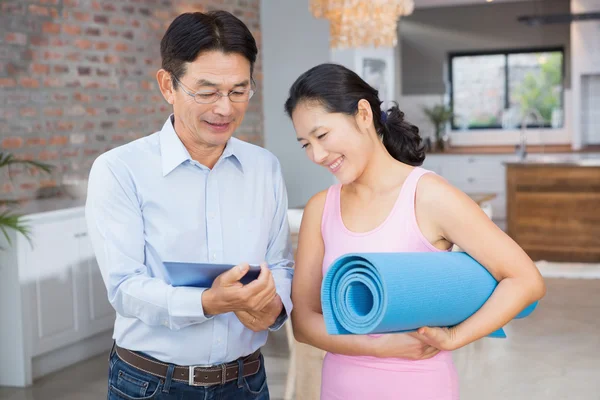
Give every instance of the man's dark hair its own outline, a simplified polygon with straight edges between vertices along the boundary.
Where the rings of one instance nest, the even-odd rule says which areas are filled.
[[[206,13],[196,12],[182,14],[175,18],[168,28],[161,41],[162,68],[169,72],[175,78],[179,79],[186,73],[186,63],[195,61],[201,52],[219,50],[226,54],[237,53],[245,57],[250,63],[252,76],[254,65],[257,55],[257,47],[255,39],[246,25],[239,19],[227,11],[212,11]],[[172,84],[177,88],[177,83],[175,79]]]

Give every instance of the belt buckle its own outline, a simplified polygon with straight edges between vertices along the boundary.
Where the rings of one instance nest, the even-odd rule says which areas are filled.
[[[199,365],[188,366],[189,370],[188,383],[191,386],[208,386],[208,384],[202,383],[195,383],[194,379],[195,377],[195,369],[198,368],[204,368],[204,366],[200,365]]]
[[[195,376],[195,372],[194,370],[199,366],[189,366],[188,380],[188,384],[191,386],[199,386],[201,385],[196,385],[194,381]]]
[[[210,386],[214,384],[206,383],[195,383],[194,379],[195,377],[195,369],[198,368],[207,368],[207,366],[203,365],[192,365],[194,366],[189,366],[188,380],[188,384],[191,386]],[[222,365],[221,363],[221,384],[225,384],[226,382],[226,372],[227,366],[224,362]]]

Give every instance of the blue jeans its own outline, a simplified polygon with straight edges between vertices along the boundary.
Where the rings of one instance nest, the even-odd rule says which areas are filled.
[[[225,384],[202,387],[190,386],[186,383],[172,380],[168,377],[165,379],[159,378],[131,366],[120,360],[114,351],[109,359],[108,400],[194,400],[270,400],[266,379],[263,355],[260,356],[261,364],[259,371],[255,374],[244,378],[241,374],[236,381],[229,382]]]

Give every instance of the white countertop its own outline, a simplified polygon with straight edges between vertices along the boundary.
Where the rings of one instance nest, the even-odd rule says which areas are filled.
[[[59,196],[45,199],[36,199],[26,200],[24,204],[14,207],[13,211],[18,214],[27,215],[38,214],[82,207],[85,205],[85,198],[74,199],[67,196]]]
[[[523,160],[506,161],[505,164],[510,165],[533,166],[545,165],[554,166],[569,166],[592,167],[600,167],[600,156],[597,154],[585,154],[555,155],[548,154],[544,155],[532,155]]]
[[[60,196],[46,199],[34,199],[28,200],[22,205],[14,208],[14,213],[25,215],[40,214],[57,211],[84,207],[85,203],[85,199],[83,198],[76,199],[66,196]],[[290,226],[290,230],[292,234],[298,234],[303,213],[303,209],[296,208],[288,209],[288,218]]]

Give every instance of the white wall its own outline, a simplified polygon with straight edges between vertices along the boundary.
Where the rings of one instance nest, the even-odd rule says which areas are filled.
[[[314,18],[309,11],[308,0],[261,0],[260,12],[261,16],[262,48],[260,49],[263,65],[263,96],[265,139],[265,147],[276,155],[281,162],[288,191],[290,208],[304,206],[311,196],[334,183],[334,178],[327,170],[311,163],[297,142],[292,123],[284,112],[284,104],[288,96],[289,88],[302,73],[312,67],[330,61],[329,38],[329,25],[326,20]]]
[[[571,80],[573,103],[573,148],[578,149],[587,144],[600,144],[600,123],[597,111],[591,109],[600,96],[598,92],[597,85],[591,86],[592,82],[596,82],[600,73],[600,21],[596,20],[580,21],[571,23],[571,66],[572,71]],[[600,0],[571,0],[571,13],[577,13],[600,12]],[[582,81],[589,86],[582,88]]]
[[[406,120],[419,128],[419,132],[422,137],[429,137],[434,141],[435,135],[435,128],[432,122],[428,119],[423,110],[424,106],[429,108],[444,103],[445,96],[433,94],[434,95],[404,95],[399,97],[398,100],[399,108],[404,112]]]
[[[569,13],[569,0],[536,0],[500,3],[495,1],[490,3],[481,0],[475,5],[418,9],[412,14],[399,20],[399,43],[402,54],[403,95],[442,94],[447,92],[448,56],[448,52],[490,50],[550,47],[561,46],[565,48],[565,77],[570,77],[569,46],[570,29],[568,24],[546,24],[531,26],[518,22],[517,17],[525,15],[540,15]]]
[[[454,51],[470,51],[552,46],[565,46],[565,64],[566,82],[564,94],[564,127],[555,129],[527,130],[527,143],[544,145],[572,143],[575,130],[572,124],[575,118],[573,102],[575,95],[570,89],[570,30],[568,24],[552,24],[530,27],[518,22],[517,17],[521,15],[567,13],[570,3],[566,0],[523,1],[486,3],[467,0],[448,0],[448,4],[473,3],[468,6],[425,8],[427,2],[428,6],[441,5],[442,0],[433,0],[422,2],[416,1],[416,13],[399,20],[399,39],[401,56],[398,68],[403,78],[403,95],[399,98],[400,108],[405,112],[407,120],[417,125],[424,136],[433,135],[433,127],[422,111],[424,105],[429,106],[441,103],[447,91],[448,79],[447,53]],[[469,131],[450,131],[451,146],[515,145],[520,141],[520,130],[467,130]],[[572,0],[577,3],[583,1],[600,3],[600,0]]]
[[[384,102],[381,106],[386,108],[390,106],[390,102],[397,99],[398,92],[396,87],[397,67],[397,53],[395,49],[390,47],[360,47],[362,48],[340,49],[333,49],[331,52],[331,58],[332,62],[340,64],[354,71],[374,87],[379,90],[379,99]],[[371,59],[385,62],[385,71],[381,74],[369,74],[365,68],[365,60]]]
[[[420,8],[443,7],[449,7],[461,5],[472,5],[481,4],[483,0],[414,0],[415,8]],[[494,2],[499,3],[508,2],[529,1],[527,0],[497,0]]]

